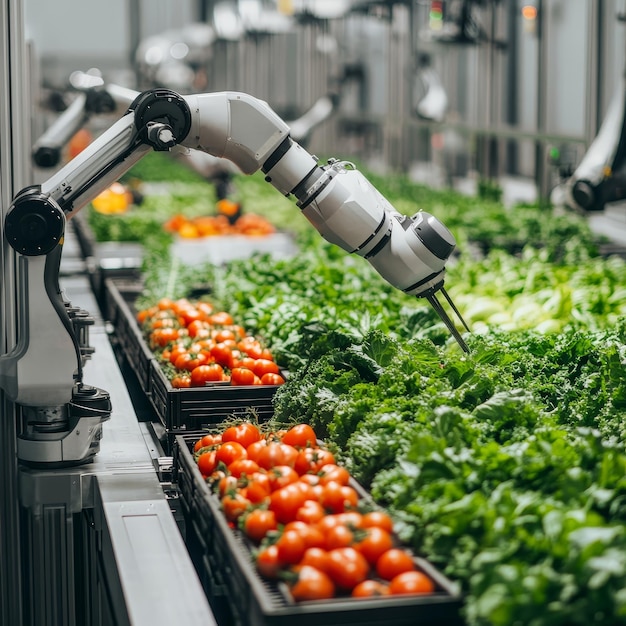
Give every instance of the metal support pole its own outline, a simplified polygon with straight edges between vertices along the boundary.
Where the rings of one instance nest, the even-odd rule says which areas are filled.
[[[141,11],[140,0],[129,0],[127,7],[128,15],[129,45],[129,64],[131,68],[135,68],[135,60],[137,49],[141,40]]]
[[[537,63],[537,109],[536,126],[539,137],[535,143],[535,178],[539,201],[547,202],[550,194],[549,183],[546,161],[546,143],[540,136],[545,135],[547,119],[547,87],[546,83],[547,71],[547,47],[544,36],[546,24],[545,0],[537,0],[537,42],[538,46]]]
[[[518,17],[518,9],[515,2],[511,2],[506,6],[507,16],[507,41],[506,82],[505,122],[510,126],[517,126],[519,115],[518,107],[519,79],[518,65],[519,57]],[[518,173],[518,143],[509,139],[506,143],[506,155],[507,173]]]
[[[30,119],[29,111],[25,108],[28,102],[24,53],[22,1],[18,0],[0,0],[0,223],[3,223],[4,214],[16,189],[26,185],[26,169],[25,149],[29,136],[26,121]],[[23,624],[21,572],[20,533],[18,506],[15,408],[0,391],[0,561],[2,568],[0,579],[0,624]],[[0,294],[0,349],[4,354],[15,344],[15,307],[14,256],[9,246],[3,246],[2,230],[0,226],[0,283],[2,287]]]
[[[602,123],[604,114],[601,101],[601,86],[604,81],[604,69],[602,45],[604,24],[603,17],[605,0],[599,1],[588,5],[588,51],[585,81],[588,86],[586,93],[586,112],[585,135],[589,143],[595,138]]]

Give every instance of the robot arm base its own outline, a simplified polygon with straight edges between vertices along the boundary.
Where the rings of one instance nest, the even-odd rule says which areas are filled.
[[[110,396],[107,392],[96,387],[80,384],[75,387],[72,400],[68,405],[44,408],[21,407],[23,430],[18,437],[18,457],[21,461],[31,464],[44,464],[48,467],[57,467],[73,465],[89,462],[99,450],[103,422],[110,418],[111,410]]]
[[[77,420],[71,431],[66,431],[47,436],[44,438],[40,435],[34,438],[18,436],[17,445],[17,454],[20,461],[32,467],[58,468],[78,465],[91,462],[100,449],[100,441],[102,437],[102,420],[94,417],[85,417]]]

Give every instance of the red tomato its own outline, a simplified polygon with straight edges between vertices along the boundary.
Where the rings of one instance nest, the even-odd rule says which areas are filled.
[[[276,543],[278,550],[278,559],[279,563],[284,564],[294,565],[298,563],[306,550],[307,546],[303,537],[297,530],[284,530]]]
[[[280,370],[278,366],[274,361],[267,359],[260,358],[255,360],[252,368],[255,374],[261,378],[266,373],[280,374]]]
[[[242,339],[237,345],[239,349],[250,357],[254,359],[262,358],[264,356],[263,352],[263,348],[261,344],[258,340],[251,336],[247,336]]]
[[[254,372],[246,368],[236,367],[231,370],[231,384],[235,386],[242,386],[260,384],[260,380],[254,373]]]
[[[205,318],[212,314],[214,310],[214,308],[212,304],[206,301],[199,301],[196,305],[197,310],[201,313],[204,318]]]
[[[193,352],[186,352],[179,355],[174,362],[176,369],[189,371],[190,372],[196,368],[207,363],[209,359],[208,355],[203,352],[191,353]]]
[[[210,350],[211,357],[218,363],[224,367],[232,368],[234,364],[234,356],[231,347],[224,343],[216,343]]]
[[[276,578],[281,569],[281,566],[278,560],[278,547],[274,544],[272,544],[262,549],[257,553],[256,560],[256,565],[257,569],[261,575],[271,579]]]
[[[261,351],[260,356],[257,358],[262,358],[270,360],[274,360],[274,358],[272,352],[267,348],[263,348]]]
[[[228,466],[228,471],[233,477],[239,478],[244,475],[249,476],[253,475],[256,472],[258,472],[259,468],[258,464],[254,461],[250,459],[246,458],[242,458],[234,461]]]
[[[222,498],[227,492],[231,492],[236,490],[238,486],[238,481],[237,477],[230,475],[225,474],[219,479],[218,486],[218,492]]]
[[[262,472],[256,472],[248,476],[246,487],[247,496],[250,501],[254,503],[260,503],[268,499],[271,493],[271,488],[269,478],[267,474]]]
[[[173,310],[174,305],[174,301],[172,299],[165,297],[163,297],[158,300],[157,304],[157,308],[161,310]]]
[[[324,464],[335,463],[335,457],[331,452],[325,449],[316,446],[314,447],[306,447],[300,450],[297,456],[294,467],[299,474],[312,473],[317,473]]]
[[[351,596],[360,598],[386,596],[390,594],[389,588],[388,584],[383,583],[383,582],[371,579],[367,579],[356,586],[351,592]]]
[[[284,530],[294,530],[300,534],[304,541],[307,548],[312,547],[317,547],[326,548],[326,538],[319,528],[317,527],[298,520],[294,520],[289,522],[284,526]]]
[[[286,465],[294,467],[298,453],[296,449],[281,442],[275,441],[269,441],[267,445],[260,449],[257,457],[257,461],[261,467],[268,470],[278,465]]]
[[[326,464],[321,467],[319,471],[320,481],[323,485],[329,482],[336,482],[344,485],[348,485],[350,478],[350,474],[346,468],[335,464]]]
[[[214,339],[218,343],[229,341],[232,341],[236,340],[236,336],[235,332],[229,329],[224,328],[215,333]],[[235,341],[235,346],[237,342]]]
[[[207,319],[211,324],[218,325],[222,325],[226,326],[235,324],[232,317],[229,313],[222,311],[212,313]]]
[[[216,459],[217,463],[224,463],[227,467],[236,460],[240,459],[247,458],[247,453],[245,448],[240,444],[233,441],[221,443],[216,452]]]
[[[261,440],[261,434],[257,426],[249,422],[243,422],[243,423],[226,428],[222,435],[222,439],[224,442],[229,441],[235,441],[247,448],[253,443]]]
[[[171,309],[178,314],[182,309],[192,307],[191,302],[186,298],[179,298],[169,305]]]
[[[260,379],[262,385],[280,385],[284,384],[285,380],[282,375],[273,373],[264,373]]]
[[[326,534],[333,528],[338,525],[345,525],[340,516],[331,514],[326,514],[316,525],[322,532]]]
[[[377,527],[381,528],[390,533],[393,532],[393,522],[391,517],[386,512],[376,510],[364,514],[363,516],[362,525],[364,528]]]
[[[179,317],[181,318],[185,326],[189,327],[194,321],[202,319],[203,317],[202,313],[195,307],[190,305],[186,307],[182,307],[178,312]]]
[[[373,527],[361,531],[366,533],[366,536],[353,546],[362,553],[371,565],[375,565],[381,555],[393,547],[393,540],[391,535],[385,530],[378,527]]]
[[[221,503],[226,518],[230,521],[235,521],[251,507],[251,502],[240,492],[234,491],[236,492],[226,492],[222,498]]]
[[[181,344],[177,344],[171,348],[169,355],[169,359],[170,363],[174,365],[178,357],[182,354],[188,352],[187,347]]]
[[[299,480],[299,476],[293,468],[287,465],[277,465],[268,470],[269,481],[272,491],[283,487],[289,484],[294,483]]]
[[[339,522],[347,525],[352,528],[361,528],[362,524],[362,514],[355,510],[349,510],[351,511],[346,511],[337,515]]]
[[[160,347],[164,347],[173,342],[179,337],[179,333],[178,329],[172,328],[161,328],[153,331],[150,335],[150,344]]]
[[[305,473],[305,474],[300,475],[300,481],[304,482],[309,485],[312,486],[320,485],[320,478],[318,474]]]
[[[282,438],[282,441],[287,444],[295,447],[304,448],[308,446],[313,447],[317,447],[317,437],[312,427],[307,424],[298,424],[288,429]]]
[[[336,524],[326,532],[326,546],[329,550],[353,545],[355,539],[354,532],[344,524]]]
[[[258,457],[262,449],[268,444],[268,439],[263,438],[251,444],[246,448],[248,454],[248,458],[250,458],[258,463]]]
[[[222,440],[221,438],[221,434],[213,434],[209,433],[209,434],[204,435],[200,441],[201,443],[201,447],[207,447],[219,444]]]
[[[279,523],[285,524],[295,519],[295,515],[298,509],[303,505],[307,498],[305,493],[299,489],[296,483],[292,483],[273,492],[270,496],[270,501],[269,508],[275,512]]]
[[[164,318],[156,320],[150,325],[152,329],[163,328],[173,328],[177,326],[177,321],[172,318]]]
[[[297,488],[302,492],[305,497],[305,501],[308,500],[317,500],[318,496],[316,491],[317,487],[312,486],[306,482],[299,480],[294,483]]]
[[[301,565],[293,569],[297,576],[296,582],[290,584],[290,592],[295,601],[304,601],[328,599],[333,598],[335,593],[335,588],[333,583],[329,576],[322,571],[308,565]]]
[[[260,542],[269,532],[278,528],[275,514],[271,511],[259,508],[250,511],[244,518],[243,529],[246,535],[255,542]]]
[[[379,576],[386,580],[390,580],[399,574],[407,571],[411,571],[415,570],[415,566],[413,558],[409,552],[400,548],[391,548],[382,554],[378,559],[376,563],[376,571]]]
[[[136,318],[137,322],[142,326],[158,309],[155,307],[149,307],[151,308],[141,310],[137,313]]]
[[[356,508],[358,501],[358,495],[354,488],[344,485],[340,483],[331,481],[323,485],[320,501],[324,508],[333,513],[340,513],[350,509]]]
[[[300,561],[300,565],[309,565],[322,571],[326,572],[328,567],[328,551],[319,547],[314,546],[306,549]]]
[[[306,500],[302,506],[297,511],[295,515],[295,519],[310,524],[315,524],[321,520],[325,515],[325,510],[319,502],[315,500]]]
[[[240,356],[237,360],[235,366],[247,369],[253,371],[254,365],[256,360],[246,356],[242,356],[240,351]]]
[[[216,451],[213,450],[200,454],[197,460],[198,467],[203,476],[209,476],[215,469],[217,465],[216,455]]]
[[[191,388],[191,377],[187,374],[179,374],[172,377],[171,384],[173,388]]]
[[[194,387],[198,387],[205,386],[206,383],[222,381],[224,376],[224,370],[219,364],[215,363],[207,364],[200,365],[191,370],[190,378],[191,386]]]
[[[192,321],[187,325],[187,329],[190,337],[195,338],[201,336],[208,336],[209,325],[204,321],[200,319],[197,319]],[[202,331],[208,331],[203,333]]]
[[[369,571],[369,566],[366,559],[357,551],[351,547],[343,547],[330,550],[328,554],[329,558],[328,573],[335,584],[340,587],[347,590],[351,590],[367,578]]]
[[[417,570],[404,572],[399,574],[392,579],[389,584],[389,590],[392,595],[411,594],[429,594],[434,592],[435,588],[433,581],[423,573]]]

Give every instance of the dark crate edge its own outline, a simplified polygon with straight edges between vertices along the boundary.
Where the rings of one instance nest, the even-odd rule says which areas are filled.
[[[143,392],[149,397],[151,392],[150,387],[151,383],[150,376],[151,363],[154,359],[154,355],[144,341],[139,328],[135,320],[134,315],[113,278],[106,278],[105,283],[107,310],[108,319],[115,328],[114,336],[126,360],[137,377]]]

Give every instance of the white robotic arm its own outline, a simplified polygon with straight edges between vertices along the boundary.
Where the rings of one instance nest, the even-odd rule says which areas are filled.
[[[624,165],[626,152],[626,77],[622,76],[609,105],[606,115],[596,136],[572,175],[552,192],[552,197],[556,204],[562,196],[567,206],[582,211],[603,211],[606,204],[622,200],[626,197],[626,173]]]
[[[18,456],[28,462],[70,463],[88,460],[97,450],[101,424],[111,414],[107,393],[82,384],[82,364],[89,354],[84,335],[84,315],[74,313],[58,286],[58,271],[66,220],[124,174],[150,150],[195,149],[231,161],[246,175],[262,169],[268,182],[286,196],[294,195],[301,210],[323,237],[347,251],[365,257],[387,282],[408,294],[427,298],[463,349],[467,351],[466,344],[435,296],[440,290],[460,318],[443,288],[446,263],[456,244],[449,230],[433,216],[423,212],[411,217],[400,215],[352,164],[332,160],[323,165],[290,137],[290,127],[264,102],[244,93],[224,92],[183,96],[163,88],[140,93],[126,114],[44,184],[20,191],[7,213],[4,225],[5,237],[18,254],[20,320],[24,320],[15,350],[0,358],[0,385],[23,412],[25,425],[18,441]]]

